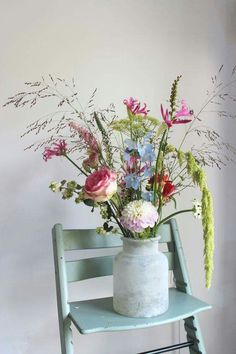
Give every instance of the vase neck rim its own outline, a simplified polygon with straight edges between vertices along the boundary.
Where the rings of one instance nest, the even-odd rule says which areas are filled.
[[[137,243],[137,242],[145,244],[144,243],[152,242],[156,242],[160,241],[161,237],[162,236],[158,235],[155,237],[144,239],[140,239],[130,238],[122,236],[121,239],[121,240],[131,242]]]

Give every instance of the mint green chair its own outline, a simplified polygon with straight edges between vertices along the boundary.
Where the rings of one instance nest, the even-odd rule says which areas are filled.
[[[112,275],[113,256],[105,256],[82,259],[74,261],[66,261],[64,253],[72,250],[114,248],[121,247],[122,243],[119,236],[101,236],[97,234],[95,230],[63,230],[62,225],[58,224],[53,227],[53,245],[56,280],[58,312],[61,346],[61,354],[73,354],[73,345],[71,327],[72,322],[81,334],[87,334],[96,332],[113,331],[118,331],[156,326],[169,323],[176,321],[183,320],[186,332],[187,341],[183,343],[178,344],[145,352],[146,354],[165,353],[178,349],[188,347],[191,354],[206,354],[202,336],[196,314],[204,310],[210,309],[211,306],[192,296],[190,284],[181,243],[177,227],[176,221],[173,219],[160,227],[159,232],[161,236],[161,243],[166,243],[168,251],[166,253],[169,263],[169,270],[173,271],[175,280],[176,288],[170,288],[170,304],[167,312],[159,316],[151,318],[132,318],[119,315],[113,311],[112,302],[112,297],[106,298],[75,302],[68,303],[68,296],[67,283],[81,281],[90,278]],[[116,253],[117,249],[113,252]]]

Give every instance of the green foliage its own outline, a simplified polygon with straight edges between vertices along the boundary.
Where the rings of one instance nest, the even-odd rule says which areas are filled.
[[[152,139],[154,141],[158,139],[168,128],[167,124],[164,122],[162,122],[156,132]]]
[[[83,201],[85,205],[92,207],[96,206],[95,205],[95,202],[91,199],[84,199]]]
[[[97,227],[96,230],[97,234],[102,235],[109,235],[110,233],[115,234],[119,233],[118,232],[118,229],[113,227],[114,226],[110,226],[110,228],[107,224],[106,226],[104,223],[103,227]],[[104,226],[105,225],[105,228]]]
[[[160,122],[156,118],[149,116],[144,117],[140,115],[135,115],[129,114],[129,117],[127,118],[113,121],[111,125],[112,129],[121,133],[128,135],[130,135],[131,130],[132,130],[132,134],[134,139],[140,139],[144,137],[147,133],[154,130],[159,126],[160,126]]]
[[[172,153],[176,151],[176,149],[173,145],[169,144],[167,144],[165,148],[165,155],[170,154],[168,153]]]
[[[106,204],[104,203],[100,205],[100,214],[102,218],[107,220],[108,219],[111,217],[111,214],[109,206]]]
[[[212,197],[210,192],[207,186],[205,173],[199,165],[194,157],[190,151],[185,154],[187,162],[187,169],[188,173],[191,177],[194,183],[198,185],[202,193],[202,224],[203,228],[204,248],[204,258],[206,277],[206,286],[208,289],[211,285],[211,281],[213,268],[214,240],[214,229],[213,206]]]
[[[140,239],[149,239],[153,237],[156,237],[152,235],[151,232],[151,228],[149,227],[145,229],[144,230],[144,231],[140,233],[135,233],[135,238]]]
[[[73,198],[73,191],[69,189],[64,189],[64,191],[62,193],[62,199],[66,200],[71,198],[72,196]]]
[[[177,153],[177,158],[180,166],[181,168],[183,164],[185,159],[185,154],[182,150],[178,150]]]

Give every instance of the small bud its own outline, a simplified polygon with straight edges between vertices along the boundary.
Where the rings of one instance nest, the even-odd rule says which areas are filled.
[[[54,192],[60,192],[61,190],[61,186],[63,185],[59,182],[54,181],[50,183],[49,188]]]

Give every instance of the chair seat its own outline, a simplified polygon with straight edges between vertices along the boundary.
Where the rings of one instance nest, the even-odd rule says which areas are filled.
[[[210,305],[190,295],[179,291],[175,288],[169,288],[169,307],[168,311],[161,315],[150,318],[132,318],[117,314],[113,309],[112,297],[74,302],[69,303],[70,307],[70,313],[69,315],[74,324],[81,334],[85,334],[97,332],[110,331],[116,331],[133,329],[150,327],[169,323],[189,317],[197,313],[211,308]]]

